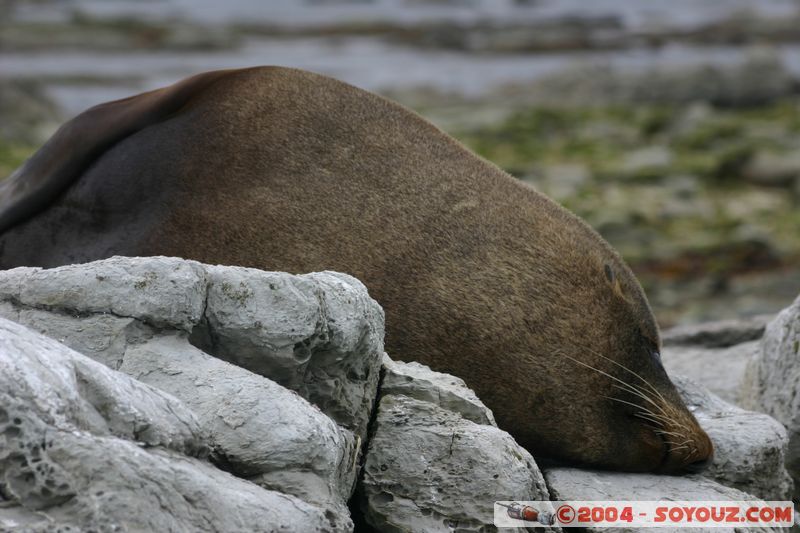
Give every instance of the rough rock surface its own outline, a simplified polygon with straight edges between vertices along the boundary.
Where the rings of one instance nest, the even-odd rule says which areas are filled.
[[[0,314],[39,330],[114,368],[119,368],[127,344],[138,343],[158,332],[152,328],[185,331],[199,348],[263,375],[301,394],[340,424],[364,437],[374,399],[383,348],[383,311],[357,279],[330,271],[299,276],[235,267],[208,266],[192,261],[161,257],[133,258],[115,257],[107,260],[50,269],[22,268],[0,271]]]
[[[800,393],[800,331],[800,296],[791,305],[782,311],[767,325],[759,351],[748,365],[743,383],[742,396],[744,405],[749,408],[769,414],[785,425],[788,431],[789,444],[786,462],[787,469],[795,481],[795,497],[800,499]]]
[[[716,482],[698,475],[684,476],[663,476],[652,474],[637,474],[595,471],[572,468],[546,468],[544,473],[553,500],[647,500],[710,501],[733,500],[754,500],[753,496],[732,488],[726,487]],[[692,528],[691,532],[701,532],[705,531],[720,533],[738,530],[732,528]],[[633,530],[620,528],[588,528],[608,533],[619,533]],[[685,531],[682,529],[658,528],[659,532],[676,531]],[[749,528],[745,531],[768,531],[768,529]]]
[[[381,395],[402,395],[419,400],[435,404],[444,409],[458,413],[466,419],[479,424],[496,426],[493,414],[477,397],[473,391],[467,387],[463,380],[452,375],[436,372],[426,366],[416,362],[405,363],[392,361],[388,356],[384,356],[383,363],[383,378],[381,384]]]
[[[206,275],[202,265],[197,262],[166,258],[116,258],[87,264],[69,265],[51,269],[21,268],[0,272],[0,298],[14,302],[29,308],[60,310],[84,314],[106,313],[120,317],[136,318],[145,323],[160,327],[170,327],[190,331],[202,318],[205,301]]]
[[[299,393],[321,409],[339,423],[363,436],[368,423],[379,376],[380,361],[383,351],[384,312],[368,295],[365,287],[353,277],[333,272],[314,273],[300,276],[235,267],[207,267],[210,280],[205,318],[208,329],[207,342],[199,344],[204,350],[271,379]]]
[[[0,272],[0,315],[22,323],[138,380],[130,382],[151,391],[146,382],[179,404],[202,437],[195,439],[216,466],[282,496],[296,496],[298,502],[326,510],[325,521],[335,529],[348,529],[351,523],[346,505],[355,487],[359,451],[375,398],[383,345],[383,312],[358,280],[343,274],[327,272],[298,276],[233,267],[210,266],[174,258],[118,258],[52,269],[22,268]],[[139,414],[123,400],[116,402],[118,414],[108,418],[118,424],[135,424],[139,440],[158,446],[173,446],[148,436],[151,432],[165,431],[152,416]],[[115,390],[118,373],[94,363],[115,377],[92,381],[92,397],[105,398]]]
[[[75,429],[101,435],[110,435],[138,442],[148,446],[163,446],[192,456],[200,456],[206,453],[203,433],[194,414],[179,401],[168,394],[112,370],[51,340],[10,321],[0,318],[0,394],[4,399],[1,405],[17,404],[58,429]],[[4,416],[5,422],[12,417]]]
[[[349,524],[336,524],[334,515],[292,496],[265,489],[217,469],[201,458],[205,452],[200,428],[192,413],[177,399],[97,363],[44,336],[0,318],[0,476],[0,530],[45,532],[54,531],[271,531],[277,529],[302,532],[347,528]]]
[[[714,443],[715,452],[712,464],[703,472],[703,476],[710,478],[728,487],[736,488],[764,500],[789,500],[792,493],[792,481],[784,466],[788,442],[786,430],[777,420],[765,414],[746,411],[722,400],[687,378],[672,377],[687,407],[691,410]]]
[[[197,416],[208,437],[216,462],[240,477],[249,479],[264,487],[282,491],[327,508],[332,508],[345,517],[348,513],[344,507],[354,488],[356,469],[356,439],[350,431],[341,428],[317,408],[295,393],[268,379],[210,356],[189,344],[182,335],[163,336],[129,347],[120,370],[131,376],[180,398]]]
[[[300,276],[157,257],[120,258],[47,270],[26,268],[0,272],[0,314],[49,336],[50,340],[0,317],[0,531],[86,530],[207,531],[342,531],[353,527],[346,504],[356,486],[360,449],[372,411],[382,366],[382,384],[355,500],[368,524],[382,531],[490,531],[495,500],[588,499],[711,499],[743,498],[785,499],[792,483],[783,465],[793,457],[785,428],[770,416],[734,407],[687,379],[674,377],[682,396],[716,444],[715,460],[702,476],[668,477],[554,468],[547,472],[550,492],[533,458],[496,425],[492,414],[461,380],[415,363],[398,363],[382,355],[383,312],[357,280],[331,271]],[[797,359],[799,302],[769,325],[761,343],[758,321],[686,328],[665,334],[664,363],[671,372],[683,372],[731,400],[748,356],[755,350],[759,357],[751,363],[747,399],[789,426],[789,436],[798,434],[798,404],[786,384],[800,381]],[[84,357],[52,339],[93,358]]]
[[[548,493],[541,474],[532,457],[507,434],[491,424],[474,422],[470,418],[488,418],[488,411],[459,380],[431,371],[422,365],[391,362],[386,360],[387,389],[383,388],[361,482],[361,507],[367,522],[380,531],[483,531],[492,529],[493,502],[499,500],[548,500]]]

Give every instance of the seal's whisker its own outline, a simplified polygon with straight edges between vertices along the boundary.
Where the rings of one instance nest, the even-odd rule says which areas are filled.
[[[680,432],[682,437],[684,438],[687,443],[692,441],[693,440],[687,436],[691,434],[691,432],[684,425],[680,425],[680,426],[676,428],[672,428]]]
[[[595,371],[617,382],[630,389],[629,391],[647,401],[663,412],[665,416],[667,415],[661,406],[651,398],[647,396],[641,391],[630,384],[625,382],[620,379],[613,376],[602,370],[596,368],[584,362],[578,360],[564,353],[564,357],[565,357],[585,367]]]
[[[620,363],[601,354],[591,348],[585,347],[594,354],[618,366],[624,370],[634,375],[649,387],[664,403],[668,403],[661,393],[647,380],[637,373],[626,366]]]
[[[602,396],[605,398],[610,400],[615,401],[632,406],[638,409],[642,408],[638,405],[634,403],[628,401],[613,397],[609,396]]]
[[[605,356],[595,350],[591,349],[593,348],[585,347],[594,354],[607,360],[629,372],[638,378],[642,381],[652,390],[653,390],[664,403],[668,403],[663,397],[659,391],[647,380],[637,373],[626,366]]]
[[[669,423],[674,426],[675,424],[675,420],[668,414],[663,414],[653,413],[651,410],[649,416],[656,418],[659,422],[664,423]]]
[[[644,426],[651,430],[655,431],[659,426],[655,424],[644,424]]]
[[[681,442],[677,442],[665,439],[664,441],[669,444],[670,444],[672,450],[675,451],[681,449],[689,449],[689,447],[686,441]]]
[[[670,450],[674,451],[683,450],[687,450],[690,448],[686,445],[667,440],[663,441],[670,445]]]
[[[630,389],[621,387],[618,385],[613,385],[617,388],[624,391],[632,393],[638,396],[647,401],[657,408],[662,414],[665,418],[669,418],[668,413],[664,410],[660,404],[654,401],[651,397],[647,396],[645,392],[640,389],[636,388]]]
[[[645,415],[651,415],[657,418],[656,414],[639,405],[617,398],[608,396],[604,396],[605,398],[622,403],[632,406],[636,408],[645,412]],[[642,414],[643,413],[637,413],[635,416]]]
[[[668,416],[666,416],[662,414],[654,413],[653,412],[648,410],[649,412],[649,416],[651,416],[662,422],[666,421],[670,421],[671,423],[672,419]]]
[[[662,427],[667,423],[671,420],[661,417],[655,417],[648,414],[642,413],[637,413],[635,416],[656,424],[658,428]]]
[[[669,435],[677,438],[681,438],[685,439],[686,438],[685,434],[680,433],[671,431],[657,430],[656,432],[661,435]]]
[[[638,378],[661,399],[663,403],[657,402],[655,397],[649,391],[631,383],[627,382],[589,364],[562,353],[564,357],[580,365],[596,372],[612,380],[614,388],[633,395],[652,405],[657,412],[645,405],[639,405],[633,402],[611,396],[603,396],[607,399],[633,407],[638,411],[633,415],[649,423],[645,425],[660,436],[670,453],[680,452],[684,455],[691,457],[697,454],[697,449],[694,445],[692,439],[687,437],[690,433],[684,424],[680,423],[680,413],[666,401],[662,395],[643,377],[623,365],[600,354],[596,354],[620,367]]]
[[[665,440],[665,442],[669,442],[669,443],[681,448],[689,448],[689,439],[680,442],[676,442]],[[685,434],[680,436],[685,439],[686,438]]]
[[[562,354],[567,358],[578,364],[595,371],[621,384],[629,389],[629,391],[635,394],[639,394],[642,398],[647,399],[652,402],[652,400],[646,397],[645,393],[631,384],[624,381],[603,371],[584,362],[574,358],[566,354]]]
[[[631,383],[624,382],[622,383],[626,383],[627,387],[632,391],[635,391],[642,395],[655,401],[655,399],[650,392],[646,390]]]
[[[679,438],[686,438],[686,434],[682,433],[664,430],[664,426],[671,426],[675,424],[674,419],[656,414],[651,412],[640,412],[633,416],[635,416],[656,424],[658,427],[654,429],[658,435],[667,434]]]
[[[663,421],[658,420],[656,415],[637,405],[618,398],[605,396],[605,398],[636,407],[646,412],[641,412],[633,415],[659,424]],[[689,450],[688,439],[681,442],[670,440],[662,437],[663,442],[668,445],[670,453],[682,450]],[[679,439],[686,439],[685,435],[681,433],[663,430],[656,427],[649,426],[657,435],[669,435]],[[688,454],[689,455],[695,454],[695,450],[690,450]]]
[[[632,389],[631,392],[637,391],[642,398],[657,406],[663,413],[663,409],[654,400],[650,398],[650,393],[647,391],[631,383],[626,382],[592,366],[586,363],[576,359],[566,354],[562,354],[566,357],[577,363],[596,371]],[[590,349],[588,350],[603,358],[615,363],[617,363]],[[622,365],[619,365],[626,370],[631,371]],[[652,388],[652,386],[644,380],[646,384]],[[636,376],[643,380],[641,376]],[[657,390],[655,394],[659,394]],[[662,396],[662,401],[664,401]]]

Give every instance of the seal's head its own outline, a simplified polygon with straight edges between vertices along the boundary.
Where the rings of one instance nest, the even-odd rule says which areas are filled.
[[[593,400],[601,407],[597,422],[603,425],[588,432],[580,453],[591,460],[605,465],[635,470],[654,470],[668,473],[686,470],[694,470],[707,464],[713,455],[713,444],[686,407],[661,364],[659,335],[653,315],[638,283],[631,272],[615,255],[606,257],[601,266],[591,265],[597,278],[596,311],[587,317],[594,326],[607,334],[587,345],[580,341],[568,343],[572,353],[564,352],[563,356],[577,366],[569,375],[593,391]],[[593,428],[593,422],[583,417],[585,428]]]
[[[614,250],[587,225],[550,201],[536,200],[537,221],[528,231],[529,241],[520,240],[518,253],[528,258],[529,268],[519,268],[517,279],[509,282],[507,304],[518,307],[516,337],[504,345],[514,355],[501,358],[517,362],[516,373],[506,367],[504,379],[514,383],[502,386],[503,393],[491,394],[500,427],[509,427],[517,439],[533,453],[593,466],[633,471],[681,472],[703,466],[713,455],[713,444],[677,393],[660,360],[660,338],[655,319],[637,279]]]

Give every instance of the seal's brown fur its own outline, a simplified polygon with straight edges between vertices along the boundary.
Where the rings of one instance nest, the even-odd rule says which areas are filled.
[[[66,125],[0,193],[0,222],[12,227],[0,237],[0,266],[52,266],[120,255],[172,255],[214,263],[299,272],[332,269],[360,277],[387,312],[387,351],[396,359],[420,361],[463,378],[493,410],[500,425],[534,453],[616,469],[673,471],[708,458],[713,451],[709,439],[683,405],[657,358],[659,338],[654,318],[639,285],[617,254],[588,226],[561,207],[472,153],[420,117],[382,98],[322,76],[285,68],[259,68],[201,75],[173,87],[95,108]],[[44,189],[39,201],[25,205],[25,182]]]

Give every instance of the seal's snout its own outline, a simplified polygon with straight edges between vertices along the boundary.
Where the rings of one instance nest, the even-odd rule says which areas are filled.
[[[707,469],[711,464],[714,456],[710,456],[704,459],[701,459],[687,465],[686,464],[685,470],[690,473],[700,473]]]
[[[710,436],[695,423],[687,439],[682,442],[667,441],[667,454],[662,471],[669,474],[698,473],[706,469],[713,462],[714,448]]]
[[[698,425],[695,446],[695,453],[686,456],[684,470],[693,473],[697,473],[706,469],[713,461],[714,449],[712,441],[705,431],[703,431]]]

